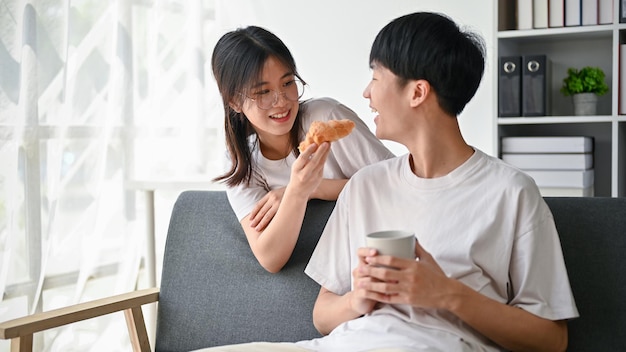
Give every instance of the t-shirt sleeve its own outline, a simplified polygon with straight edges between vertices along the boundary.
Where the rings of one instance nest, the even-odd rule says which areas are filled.
[[[260,199],[267,194],[268,190],[262,186],[264,185],[254,178],[253,178],[248,186],[245,182],[233,187],[227,187],[226,192],[228,200],[239,222],[252,211],[253,208]],[[226,153],[223,160],[224,164],[223,166],[224,170],[228,170],[232,162],[228,153]]]
[[[226,191],[229,202],[239,221],[240,221],[251,212],[253,208],[261,198],[268,193],[263,187],[254,185],[246,186],[241,184],[237,186],[228,188]]]
[[[351,290],[351,273],[352,267],[351,263],[356,255],[355,249],[352,248],[347,225],[347,217],[349,213],[348,205],[344,196],[349,190],[345,189],[340,195],[314,251],[305,269],[306,274],[323,287],[332,292],[339,295],[343,295]]]
[[[524,309],[534,314],[550,320],[560,320],[578,317],[578,312],[574,300],[565,266],[559,238],[552,216],[544,202],[543,202],[540,206],[540,216],[535,226],[528,231],[519,235],[514,244],[511,260],[510,275],[512,294],[510,305]]]

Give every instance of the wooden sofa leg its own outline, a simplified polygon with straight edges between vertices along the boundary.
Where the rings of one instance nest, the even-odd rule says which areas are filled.
[[[11,339],[10,350],[12,352],[32,352],[33,346],[33,336],[31,333],[30,335],[26,335],[18,337]]]
[[[133,351],[138,352],[150,352],[151,350],[149,340],[141,307],[135,307],[128,309],[124,310],[124,312],[128,329],[131,343]]]

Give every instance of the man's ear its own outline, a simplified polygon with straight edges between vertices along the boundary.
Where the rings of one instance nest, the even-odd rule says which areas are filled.
[[[409,88],[410,100],[410,106],[413,107],[419,106],[422,102],[426,100],[426,99],[430,93],[431,87],[428,81],[421,79],[419,80],[410,81],[409,85],[410,89]]]

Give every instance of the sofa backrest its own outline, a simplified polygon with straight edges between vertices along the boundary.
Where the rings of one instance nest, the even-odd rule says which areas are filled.
[[[224,191],[188,191],[181,194],[174,205],[166,241],[159,299],[155,351],[187,351],[204,347],[253,341],[296,341],[320,336],[312,324],[312,308],[320,286],[303,273],[305,267],[334,206],[334,202],[314,200],[309,202],[300,235],[294,253],[284,268],[278,274],[270,274],[260,266],[251,251],[244,233],[229,204]]]
[[[204,347],[253,341],[295,341],[319,336],[312,323],[312,307],[320,287],[304,274],[303,270],[334,206],[334,202],[310,200],[300,236],[294,254],[284,269],[277,274],[270,274],[261,267],[253,256],[243,232],[228,202],[225,192],[205,191],[189,191],[181,194],[174,206],[166,242],[157,318],[156,351],[187,351]],[[574,295],[581,317],[569,322],[569,351],[622,351],[626,345],[626,198],[569,198],[545,198],[555,218]]]
[[[570,281],[579,312],[580,317],[569,322],[569,338],[568,351],[626,351],[626,198],[576,197],[551,198],[547,197],[546,201],[552,211],[559,234]]]

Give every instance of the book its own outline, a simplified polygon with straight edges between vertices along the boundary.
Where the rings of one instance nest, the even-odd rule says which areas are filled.
[[[533,0],[517,0],[517,6],[516,10],[517,20],[517,30],[533,29]]]
[[[612,24],[613,22],[613,0],[598,0],[598,23],[601,24]]]
[[[516,29],[516,2],[508,0],[498,0],[498,31],[512,30]]]
[[[547,74],[547,60],[546,55],[526,55],[522,57],[522,116],[545,116],[547,113],[547,106],[546,108],[547,98],[546,80]]]
[[[532,8],[533,12],[533,28],[537,29],[542,28],[548,28],[548,0],[533,0]]]
[[[523,136],[521,137],[502,137],[501,142],[501,149],[502,153],[589,153],[593,151],[593,146],[594,142],[593,137],[587,136]]]
[[[539,188],[540,192],[543,197],[594,197],[594,190],[593,185],[589,187],[582,188],[576,187],[566,188],[544,187]]]
[[[564,0],[549,0],[549,27],[564,27]]]
[[[598,25],[598,0],[581,0],[581,21],[582,25]]]
[[[518,168],[525,170],[585,170],[593,167],[593,153],[573,153],[561,154],[545,153],[523,154],[516,154],[502,153],[502,160]]]
[[[582,22],[581,13],[582,13],[581,8],[582,4],[581,3],[582,0],[566,0],[564,5],[565,9],[565,26],[580,26]]]
[[[618,83],[619,87],[618,112],[621,116],[626,114],[626,44],[619,44],[619,74]]]
[[[521,56],[502,56],[499,61],[498,94],[498,116],[503,117],[516,117],[521,116],[521,61],[522,63]]]
[[[584,188],[593,186],[594,180],[594,169],[589,169],[585,170],[522,170],[527,174],[534,179],[538,187],[543,188],[543,187],[554,188]]]

